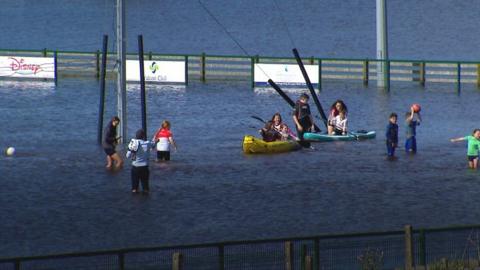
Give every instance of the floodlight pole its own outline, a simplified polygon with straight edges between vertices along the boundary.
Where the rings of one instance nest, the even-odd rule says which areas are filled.
[[[120,119],[120,123],[119,128],[121,137],[119,142],[124,142],[127,138],[127,122],[126,99],[126,43],[125,38],[126,34],[125,19],[125,0],[117,0],[117,7],[116,11],[117,15],[116,27],[117,39],[117,65],[118,69],[117,74],[117,114]]]
[[[376,0],[376,23],[377,45],[377,60],[379,60],[377,63],[377,86],[385,88],[388,84],[388,79],[386,79],[388,70],[388,66],[386,60],[388,60],[388,41],[387,18],[387,11],[386,0]]]

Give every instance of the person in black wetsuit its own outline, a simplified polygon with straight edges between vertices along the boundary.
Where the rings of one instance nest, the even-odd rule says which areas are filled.
[[[106,168],[111,169],[113,164],[115,168],[119,168],[123,165],[123,161],[119,154],[116,152],[115,147],[117,143],[118,138],[117,137],[117,133],[116,128],[120,122],[120,119],[116,116],[114,116],[104,129],[104,134],[102,144],[103,149],[107,156],[107,163]]]
[[[304,141],[303,136],[304,133],[310,131],[314,132],[315,128],[313,118],[310,111],[310,107],[308,103],[309,97],[307,94],[303,93],[298,100],[295,105],[293,113],[293,119],[297,129],[298,138],[302,142]],[[304,146],[308,147],[310,146],[304,143]]]

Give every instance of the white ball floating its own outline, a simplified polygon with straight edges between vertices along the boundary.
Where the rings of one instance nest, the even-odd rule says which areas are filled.
[[[5,150],[5,154],[8,156],[13,156],[15,153],[15,148],[13,147],[9,147]]]

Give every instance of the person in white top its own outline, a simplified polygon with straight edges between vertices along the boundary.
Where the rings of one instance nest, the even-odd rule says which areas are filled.
[[[346,135],[347,133],[347,119],[345,111],[341,110],[343,111],[339,111],[339,113],[335,118],[335,122],[334,120],[335,125],[334,134],[337,135]]]

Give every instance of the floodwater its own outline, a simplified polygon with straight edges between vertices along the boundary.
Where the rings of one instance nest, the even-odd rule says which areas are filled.
[[[301,55],[308,56],[342,58],[376,58],[376,48],[375,1],[347,0],[340,1],[334,0],[268,0],[264,1],[250,0],[234,1],[212,0],[190,1],[161,0],[126,1],[127,48],[129,52],[137,52],[137,35],[143,34],[145,51],[178,54],[223,54],[244,55],[244,53],[221,27],[226,29],[249,55],[272,56],[292,56],[291,47],[297,47]],[[107,33],[110,37],[110,49],[114,51],[115,29],[115,0],[69,0],[68,5],[60,5],[54,0],[2,0],[0,11],[0,24],[2,28],[0,49],[43,49],[75,51],[94,51],[102,49],[102,36]],[[446,0],[418,1],[413,0],[387,1],[389,52],[391,59],[460,60],[479,60],[478,38],[480,34],[480,21],[474,20],[480,12],[480,3],[475,0],[465,0],[457,2]],[[223,26],[218,25],[199,3],[204,5]]]
[[[418,226],[443,226],[455,224],[478,223],[477,192],[480,188],[480,173],[466,169],[466,148],[464,143],[450,143],[449,138],[467,135],[477,126],[475,112],[480,96],[475,89],[466,89],[460,94],[443,84],[424,90],[402,85],[394,86],[390,93],[359,85],[327,84],[319,96],[325,105],[340,97],[348,104],[350,129],[375,129],[379,135],[375,140],[315,144],[315,149],[277,155],[247,156],[240,151],[243,134],[256,134],[260,124],[251,114],[267,119],[274,112],[280,112],[288,124],[293,126],[288,105],[270,89],[251,90],[247,83],[194,84],[187,86],[148,86],[147,91],[148,132],[150,136],[164,118],[170,120],[175,138],[179,146],[170,163],[152,163],[151,168],[151,195],[130,195],[129,165],[115,173],[106,171],[103,151],[96,144],[98,100],[98,82],[88,80],[62,80],[57,87],[4,83],[0,87],[1,127],[0,146],[16,146],[17,154],[13,157],[0,156],[0,168],[2,175],[0,237],[3,241],[0,252],[4,256],[154,245],[190,243],[319,234],[323,233],[397,229],[408,223]],[[389,113],[394,111],[402,115],[412,101],[422,104],[424,121],[418,130],[419,153],[414,156],[407,155],[399,148],[396,161],[386,160],[383,135]],[[140,127],[139,86],[130,86],[128,93],[129,135]],[[112,115],[116,96],[112,90],[107,96],[107,116]],[[294,99],[300,92],[292,89],[288,94]],[[404,129],[400,120],[400,141],[404,139]]]
[[[479,91],[466,84],[459,95],[451,84],[431,84],[424,89],[413,83],[394,83],[389,94],[372,86],[365,88],[359,82],[325,83],[319,97],[325,108],[339,97],[348,104],[350,128],[376,130],[378,135],[375,140],[315,144],[315,149],[275,155],[247,156],[241,152],[243,134],[256,134],[260,124],[252,115],[267,119],[275,112],[280,112],[291,127],[290,109],[282,99],[270,89],[251,90],[248,82],[192,82],[187,86],[147,86],[149,137],[165,118],[170,120],[175,138],[179,146],[170,163],[151,163],[151,194],[146,196],[130,194],[130,165],[115,173],[104,170],[105,155],[96,142],[99,82],[89,79],[61,79],[56,87],[49,83],[0,82],[0,148],[14,146],[18,151],[14,157],[0,156],[0,170],[2,185],[0,192],[0,257],[30,255],[116,248],[297,236],[371,230],[399,230],[406,222],[417,228],[478,223],[480,173],[466,169],[466,147],[464,143],[450,143],[449,138],[467,135],[478,126],[476,109],[480,100]],[[285,32],[283,21],[289,26],[295,44],[303,55],[322,57],[371,57],[375,55],[374,1],[295,1],[296,10],[287,1],[277,1],[282,12],[272,12],[272,1],[203,1],[219,18],[250,54],[289,56],[292,45]],[[92,51],[101,48],[101,34],[113,32],[113,1],[71,1],[67,9],[53,1],[6,0],[0,10],[0,23],[3,27],[0,47],[10,49],[50,49]],[[409,58],[475,60],[479,55],[474,37],[479,36],[479,22],[468,20],[480,11],[480,5],[473,0],[460,3],[436,0],[428,2],[408,1],[392,2],[389,8],[391,33],[390,46],[392,58]],[[144,33],[146,49],[161,53],[213,53],[243,54],[236,46],[194,1],[143,1],[130,6],[128,12],[129,50],[135,51],[135,34]],[[383,134],[391,111],[400,114],[400,141],[404,140],[403,115],[413,101],[422,104],[424,121],[418,129],[419,154],[413,156],[407,155],[399,148],[396,161],[386,160]],[[128,126],[130,135],[140,126],[139,85],[128,89]],[[109,82],[105,121],[115,113],[116,99],[114,82]],[[289,94],[294,100],[302,91],[292,89]],[[255,25],[254,18],[262,18]]]

